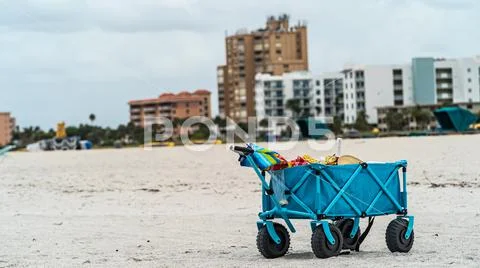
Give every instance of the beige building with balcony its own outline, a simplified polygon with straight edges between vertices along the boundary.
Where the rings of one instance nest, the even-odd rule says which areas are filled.
[[[0,147],[2,147],[8,144],[12,141],[12,132],[14,131],[15,127],[15,120],[11,115],[10,113],[6,112],[0,112]]]
[[[177,94],[167,93],[162,94],[158,98],[138,100],[133,100],[129,102],[130,110],[130,122],[134,123],[137,126],[144,127],[144,122],[148,117],[155,118],[164,117],[172,120],[176,118],[183,119],[194,116],[203,116],[211,118],[211,93],[207,90],[198,90],[191,93],[185,91]]]

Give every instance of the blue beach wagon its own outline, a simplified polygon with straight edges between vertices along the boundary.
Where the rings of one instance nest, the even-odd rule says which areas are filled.
[[[262,210],[259,214],[257,242],[258,249],[265,258],[276,258],[285,255],[289,249],[290,241],[289,231],[281,223],[271,221],[275,219],[283,219],[290,232],[297,232],[291,219],[309,219],[312,232],[311,245],[314,255],[320,258],[327,258],[339,255],[342,249],[359,251],[360,246],[368,234],[376,216],[391,215],[396,215],[386,229],[386,240],[387,246],[391,252],[408,252],[412,247],[414,239],[414,217],[408,214],[407,207],[407,161],[403,160],[390,163],[366,162],[358,164],[336,165],[311,164],[287,168],[275,171],[260,169],[254,158],[256,151],[250,146],[244,147],[234,146],[230,149],[240,155],[241,164],[251,167],[260,179],[262,187]],[[361,218],[368,218],[368,225],[362,234],[359,224]]]

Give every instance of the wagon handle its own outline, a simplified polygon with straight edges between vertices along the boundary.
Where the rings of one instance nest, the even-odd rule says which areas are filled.
[[[231,146],[230,149],[231,150],[235,152],[240,154],[240,153],[244,155],[247,155],[252,153],[255,151],[252,149],[247,147],[237,146]]]

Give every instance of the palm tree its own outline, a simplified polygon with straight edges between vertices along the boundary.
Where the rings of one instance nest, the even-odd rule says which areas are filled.
[[[89,115],[89,120],[91,121],[92,125],[93,123],[96,119],[95,113],[94,115],[93,113]]]
[[[286,108],[290,110],[292,112],[292,116],[295,118],[297,118],[301,111],[300,102],[298,99],[288,99],[286,103]]]
[[[367,120],[368,118],[368,116],[365,111],[361,111],[357,113],[357,118],[354,124],[354,128],[358,130],[359,131],[367,131],[370,129],[370,125],[369,125]]]
[[[267,128],[269,123],[268,119],[266,118],[262,118],[264,119],[260,120],[259,125],[262,127]]]
[[[333,132],[337,135],[342,133],[342,121],[340,117],[338,116],[334,116],[333,121],[332,128],[331,128]]]
[[[217,115],[214,119],[215,120],[213,120],[216,125],[220,127],[225,127],[226,125],[226,119],[224,119]]]
[[[398,112],[390,111],[386,114],[385,121],[388,126],[389,130],[390,131],[400,131],[404,129],[404,128],[408,123],[406,119],[404,114]]]
[[[423,110],[419,107],[417,107],[411,111],[411,116],[414,118],[418,125],[420,129],[426,129],[428,125],[432,120],[433,116],[431,112],[427,110]]]

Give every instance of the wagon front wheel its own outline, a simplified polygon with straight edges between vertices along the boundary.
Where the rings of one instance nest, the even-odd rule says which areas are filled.
[[[354,220],[352,219],[341,219],[343,220],[336,221],[335,224],[340,230],[343,236],[343,247],[341,248],[346,249],[353,250],[356,248],[361,232],[360,227],[358,227],[357,231],[354,237],[352,239],[350,236],[352,230],[354,226]]]
[[[343,237],[341,232],[334,224],[329,224],[329,228],[332,235],[335,241],[334,245],[330,243],[324,231],[322,224],[320,224],[314,229],[311,239],[311,244],[313,252],[317,258],[327,258],[339,255],[342,248],[343,242]]]
[[[260,253],[266,258],[277,258],[285,255],[289,249],[290,243],[290,239],[289,234],[286,228],[282,225],[278,223],[273,223],[276,232],[280,239],[280,244],[275,243],[269,234],[266,226],[264,226],[259,230],[256,241],[257,247]]]
[[[406,240],[405,235],[409,222],[404,219],[395,219],[390,222],[387,228],[386,233],[386,242],[388,249],[392,252],[400,252],[404,253],[409,252],[413,245],[414,239],[414,231],[412,230],[410,237]]]

